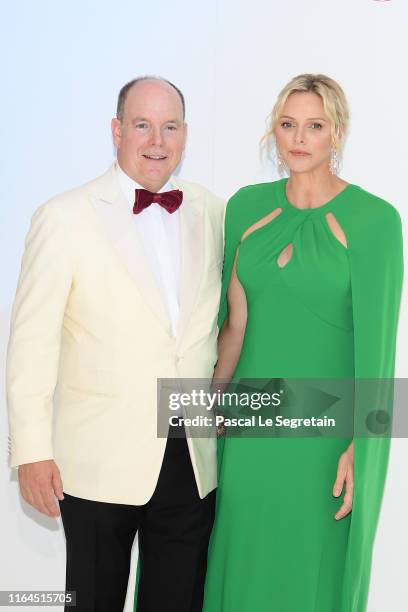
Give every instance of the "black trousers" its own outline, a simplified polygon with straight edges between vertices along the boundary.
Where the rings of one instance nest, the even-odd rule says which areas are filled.
[[[137,612],[202,612],[203,594],[209,539],[214,519],[215,503],[215,489],[203,499],[199,497],[187,445],[186,438],[168,438],[164,458],[157,485],[152,498],[144,505],[138,506],[92,501],[72,496],[64,492],[64,500],[59,501],[67,548],[66,590],[76,591],[76,607],[65,607],[66,612],[122,612],[125,602],[130,568],[131,550],[135,536],[138,531],[140,573],[138,587]]]

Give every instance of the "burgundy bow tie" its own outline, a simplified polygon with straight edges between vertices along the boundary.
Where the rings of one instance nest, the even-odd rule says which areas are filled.
[[[135,189],[135,202],[133,208],[133,213],[138,214],[153,203],[157,203],[165,209],[170,214],[176,211],[181,205],[183,198],[183,192],[180,190],[175,190],[159,193],[153,193],[147,190],[139,188],[140,189]]]

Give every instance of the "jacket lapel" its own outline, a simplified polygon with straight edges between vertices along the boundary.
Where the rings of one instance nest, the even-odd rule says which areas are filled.
[[[135,226],[132,222],[133,216],[119,184],[114,163],[105,175],[98,180],[98,188],[91,196],[92,203],[104,233],[120,262],[125,267],[135,283],[137,290],[164,327],[168,334],[172,336],[169,316],[163,294],[157,284]],[[202,276],[204,257],[204,238],[205,226],[201,193],[189,184],[172,177],[170,181],[174,188],[183,190],[184,197],[180,212],[181,257],[180,301],[179,319],[176,338],[179,345],[187,329],[197,298]]]
[[[135,283],[136,287],[140,294],[165,328],[168,334],[171,334],[169,317],[162,293],[156,282],[148,260],[134,224],[132,213],[119,185],[116,175],[115,164],[109,170],[100,180],[98,190],[91,199],[104,233],[120,262],[125,267]]]
[[[182,189],[184,194],[183,203],[180,209],[181,260],[180,307],[177,334],[177,344],[179,345],[186,331],[198,296],[198,292],[202,278],[202,274],[204,258],[204,238],[205,226],[203,213],[204,209],[201,200],[200,194],[195,191],[191,185],[187,185],[172,176],[171,182],[175,188]]]

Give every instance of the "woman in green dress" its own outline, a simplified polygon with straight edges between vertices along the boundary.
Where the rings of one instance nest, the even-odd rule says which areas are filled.
[[[393,379],[395,346],[402,279],[402,234],[399,214],[390,203],[337,176],[338,162],[348,123],[347,103],[340,85],[324,75],[305,75],[296,76],[281,92],[274,107],[266,140],[275,144],[279,167],[285,167],[290,177],[269,183],[247,186],[237,192],[228,203],[225,224],[225,255],[220,315],[219,358],[213,379],[234,380],[256,378]],[[381,436],[342,437],[234,437],[226,427],[226,436],[220,439],[220,471],[216,518],[209,551],[204,612],[361,612],[366,611],[372,548],[381,503],[389,449],[389,438]],[[358,418],[359,402],[354,401],[354,424]]]

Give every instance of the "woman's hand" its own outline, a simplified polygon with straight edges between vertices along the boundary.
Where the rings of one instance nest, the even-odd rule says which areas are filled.
[[[348,515],[352,509],[354,482],[354,442],[352,442],[344,453],[340,457],[338,465],[337,476],[333,489],[333,495],[337,497],[340,496],[343,490],[344,482],[346,483],[345,488],[345,493],[342,505],[339,510],[335,515],[335,519],[338,520]]]
[[[223,394],[229,383],[229,381],[222,381],[214,377],[211,382],[210,391],[215,399],[213,407],[213,415],[219,419],[220,416],[222,416],[222,422],[217,424],[217,437],[221,437],[225,435],[226,429],[224,423],[225,420],[222,413],[218,407],[218,403],[217,399]]]

